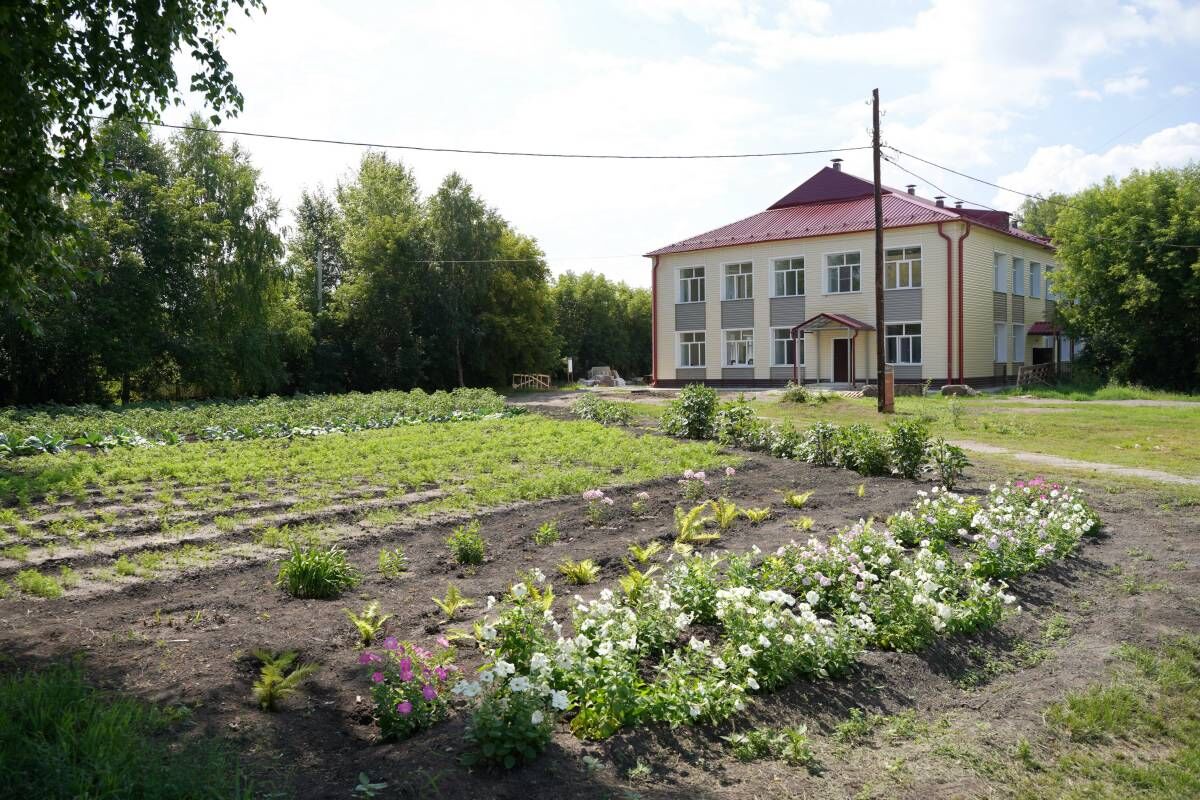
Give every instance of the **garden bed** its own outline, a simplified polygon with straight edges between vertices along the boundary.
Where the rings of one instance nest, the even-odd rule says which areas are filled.
[[[0,633],[5,651],[24,665],[83,651],[89,674],[104,684],[164,704],[189,707],[195,730],[234,741],[261,779],[306,797],[348,797],[362,772],[389,786],[379,796],[466,798],[750,797],[767,796],[1002,796],[1020,783],[1007,773],[1021,738],[1038,744],[1048,735],[1041,717],[1047,703],[1100,677],[1120,641],[1154,645],[1161,634],[1195,632],[1199,548],[1193,522],[1127,497],[1091,496],[1106,527],[1074,556],[1010,584],[1024,610],[984,634],[941,638],[915,655],[868,650],[844,676],[828,680],[798,680],[782,690],[752,698],[745,711],[719,727],[632,727],[600,742],[581,741],[559,724],[547,751],[533,764],[512,772],[469,771],[459,764],[466,721],[461,713],[406,741],[383,743],[371,714],[369,683],[354,646],[355,632],[343,613],[376,599],[391,617],[386,632],[428,646],[447,629],[433,601],[452,583],[478,603],[448,627],[465,628],[484,615],[484,597],[503,595],[518,573],[540,568],[565,602],[575,591],[590,601],[626,571],[622,562],[628,543],[674,539],[674,507],[683,505],[676,473],[635,483],[622,479],[622,459],[614,455],[610,481],[591,473],[596,485],[612,483],[613,515],[600,526],[589,525],[577,493],[566,499],[527,502],[478,516],[488,559],[473,570],[451,563],[445,540],[463,512],[360,521],[348,514],[325,532],[342,541],[364,582],[338,600],[294,600],[273,585],[277,569],[268,556],[129,581],[112,591],[45,601],[14,595],[0,602]],[[771,550],[794,539],[825,538],[865,517],[884,518],[911,505],[921,484],[892,478],[873,478],[745,453],[731,453],[695,467],[738,461],[738,472],[718,492],[746,507],[772,506],[775,518],[754,526],[743,518],[706,550]],[[249,692],[256,670],[252,650],[295,650],[322,669],[272,715],[258,710]],[[740,762],[722,736],[761,726],[781,728],[807,724],[818,768],[811,770],[774,759]],[[591,559],[601,568],[598,583],[577,588],[565,586],[555,568],[565,559]],[[409,568],[397,578],[384,578],[376,569],[379,550],[403,546]],[[784,506],[781,490],[813,491],[803,510]],[[540,525],[557,524],[559,541],[539,546],[531,538]],[[463,646],[458,659],[466,671],[482,665],[478,652]],[[811,532],[799,533],[790,522],[806,515],[814,521]],[[651,496],[640,515],[629,510],[640,490]],[[977,480],[966,491],[980,493],[987,487]],[[471,425],[524,425],[525,420]]]

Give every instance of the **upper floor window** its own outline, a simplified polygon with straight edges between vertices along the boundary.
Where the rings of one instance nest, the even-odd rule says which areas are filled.
[[[804,364],[804,342],[802,333],[793,339],[791,329],[786,327],[772,329],[772,366],[791,366]]]
[[[892,248],[885,251],[885,288],[889,289],[910,288],[920,288],[922,280],[922,270],[921,247]]]
[[[679,269],[679,303],[705,302],[705,267],[700,267],[687,267]]]
[[[724,331],[725,343],[725,354],[724,365],[734,367],[754,365],[754,333],[752,329]]]
[[[842,253],[830,254],[826,256],[827,275],[827,293],[836,293],[857,292],[861,290],[861,256],[859,252]]]
[[[1005,267],[1005,263],[1006,255],[999,253],[994,253],[994,291],[999,292],[1008,292],[1008,286],[1007,275]]]
[[[891,364],[921,364],[921,323],[890,323],[885,325],[886,361]]]
[[[1017,257],[1013,257],[1012,262],[1012,292],[1014,296],[1023,296],[1025,293],[1025,268],[1024,259]]]
[[[787,258],[774,260],[772,265],[774,282],[773,287],[775,297],[784,297],[804,295],[804,258]]]
[[[753,266],[751,262],[743,262],[724,265],[724,285],[725,289],[724,300],[749,299],[753,297]]]
[[[696,332],[682,332],[678,334],[679,350],[679,367],[705,367],[705,334],[702,330]]]
[[[1030,262],[1029,275],[1029,296],[1033,298],[1042,298],[1042,265],[1037,262]]]

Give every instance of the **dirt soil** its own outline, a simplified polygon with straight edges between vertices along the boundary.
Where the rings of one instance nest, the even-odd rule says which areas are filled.
[[[776,761],[738,762],[720,738],[734,729],[648,728],[624,731],[604,742],[580,742],[561,725],[548,751],[533,765],[509,773],[469,772],[458,764],[465,719],[461,714],[406,742],[380,742],[367,705],[368,677],[356,660],[353,631],[342,610],[376,598],[393,616],[388,633],[427,644],[443,627],[433,602],[452,582],[479,604],[452,627],[469,628],[488,594],[500,595],[516,573],[537,566],[553,577],[562,559],[591,557],[603,566],[601,581],[578,592],[590,598],[624,572],[621,559],[629,542],[673,539],[672,509],[682,500],[673,479],[612,491],[619,514],[603,528],[588,528],[578,498],[532,504],[481,516],[489,561],[472,573],[450,564],[445,541],[451,525],[399,523],[353,537],[346,544],[366,579],[351,595],[332,601],[294,600],[272,585],[278,568],[273,563],[235,562],[172,577],[123,585],[120,591],[40,602],[15,595],[0,601],[0,648],[22,666],[79,653],[97,683],[157,702],[192,707],[189,735],[213,735],[232,741],[263,781],[303,798],[349,798],[360,771],[389,785],[379,796],[488,799],[590,798],[979,797],[1005,794],[969,754],[1010,749],[1019,738],[1041,736],[1043,707],[1064,692],[1098,680],[1119,642],[1155,643],[1162,635],[1200,631],[1200,529],[1192,509],[1162,510],[1147,495],[1092,493],[1091,500],[1103,516],[1105,530],[1062,565],[1021,580],[1012,587],[1024,609],[987,636],[950,639],[919,655],[869,652],[849,675],[830,681],[807,681],[754,700],[735,727],[807,725],[822,768],[817,774]],[[788,522],[802,515],[816,520],[811,535],[824,536],[863,517],[883,517],[910,504],[921,484],[890,478],[873,478],[746,454],[747,462],[723,493],[745,506],[772,505],[777,518],[757,527],[742,519],[717,545],[741,552],[755,545],[765,550],[802,537]],[[261,647],[296,650],[324,668],[274,714],[258,711],[249,694],[255,668],[250,652]],[[854,708],[885,715],[909,714],[922,734],[873,737],[855,747],[830,735]],[[383,580],[374,568],[379,549],[400,546],[411,566],[398,580]],[[530,540],[539,523],[556,519],[563,539],[541,548]],[[808,508],[796,512],[782,505],[779,490],[815,490]],[[630,517],[632,495],[644,488],[653,498],[643,519]],[[1042,631],[1056,614],[1068,625],[1068,634],[1050,639]],[[462,650],[460,664],[476,666],[478,655]],[[985,492],[987,481],[979,478],[968,491]],[[556,580],[560,598],[573,592]]]

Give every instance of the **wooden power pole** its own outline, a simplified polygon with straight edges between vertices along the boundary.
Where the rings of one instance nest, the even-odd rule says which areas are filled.
[[[877,379],[877,408],[879,413],[885,413],[890,410],[885,393],[885,375],[886,371],[885,352],[884,295],[884,260],[881,176],[881,157],[879,91],[876,87],[872,92],[873,129],[872,138],[873,162],[874,206],[875,274],[875,311]]]

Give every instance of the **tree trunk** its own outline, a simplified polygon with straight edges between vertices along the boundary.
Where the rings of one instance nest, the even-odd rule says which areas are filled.
[[[458,384],[459,387],[465,387],[461,340],[461,336],[455,336],[455,354]]]
[[[130,379],[128,373],[122,374],[121,385],[121,405],[124,406],[128,405],[130,398]]]

